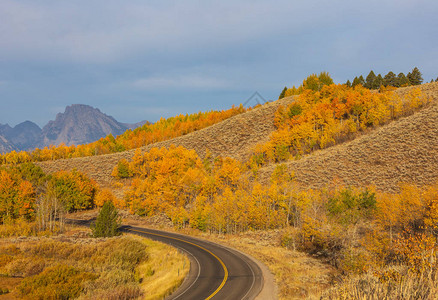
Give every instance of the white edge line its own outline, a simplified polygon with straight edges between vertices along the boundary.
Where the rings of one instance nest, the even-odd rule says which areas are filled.
[[[198,266],[198,273],[194,281],[182,292],[177,296],[174,298],[170,298],[173,299],[177,299],[187,292],[195,283],[198,279],[200,275],[201,267],[199,262],[197,258],[190,252],[184,249],[177,247],[176,247],[189,254],[194,258]]]

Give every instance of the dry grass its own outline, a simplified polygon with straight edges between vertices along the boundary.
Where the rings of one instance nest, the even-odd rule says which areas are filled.
[[[169,295],[182,283],[190,268],[190,263],[187,257],[174,248],[162,243],[144,239],[143,241],[148,248],[149,260],[139,266],[138,270],[140,274],[143,274],[141,287],[144,292],[144,299],[150,300],[155,299],[162,299],[166,296]]]
[[[399,266],[392,266],[387,268],[387,271],[395,274],[395,278],[387,279],[378,278],[373,274],[368,273],[357,276],[353,276],[347,277],[344,281],[325,291],[322,295],[321,299],[407,299],[411,300],[418,299],[438,299],[438,288],[436,282],[436,273],[432,276],[419,276],[408,271],[405,267]]]
[[[307,155],[300,160],[287,162],[288,168],[296,173],[298,183],[307,188],[322,188],[334,182],[355,186],[376,185],[378,189],[385,191],[397,191],[399,182],[412,182],[422,186],[438,182],[438,83],[429,83],[419,86],[422,92],[434,100],[432,105],[408,117],[400,119],[382,127],[370,131],[352,141]],[[177,138],[143,147],[141,151],[146,151],[153,147],[167,147],[172,144],[181,145],[189,149],[194,149],[203,158],[208,147],[213,156],[228,156],[242,161],[248,158],[256,144],[266,142],[274,129],[273,120],[275,112],[279,105],[285,105],[293,101],[293,97],[289,97],[262,106],[209,127]],[[122,187],[116,187],[110,175],[114,167],[121,158],[130,159],[136,150],[131,150],[125,152],[99,156],[42,162],[38,163],[48,174],[60,170],[69,170],[75,168],[86,173],[104,187],[111,187],[119,197],[123,195]],[[276,165],[271,165],[260,170],[261,179],[268,179]],[[414,87],[399,88],[396,92],[403,96]]]
[[[321,261],[301,252],[290,250],[280,246],[280,238],[284,232],[280,230],[268,231],[250,232],[234,235],[203,235],[202,237],[231,247],[237,249],[254,257],[266,265],[273,274],[278,288],[278,296],[280,300],[295,299],[318,299],[323,291],[332,285],[336,272],[334,268],[321,262]]]
[[[288,97],[275,102],[269,103],[245,113],[235,116],[204,129],[173,139],[149,145],[141,148],[143,152],[155,147],[168,147],[172,144],[183,146],[188,149],[193,149],[202,157],[206,154],[206,148],[210,150],[213,156],[217,156],[230,157],[241,160],[245,160],[251,155],[253,147],[258,143],[266,142],[269,138],[269,136],[275,129],[273,122],[274,115],[279,105],[286,105],[292,101],[294,97]],[[101,186],[114,188],[112,184],[111,172],[118,161],[124,158],[129,160],[134,154],[136,150],[130,150],[125,152],[98,156],[41,162],[36,163],[47,173],[52,173],[61,170],[70,170],[75,168],[85,173],[98,182]]]
[[[80,299],[132,299],[140,296],[146,299],[161,299],[168,295],[180,285],[189,269],[189,263],[187,258],[175,249],[167,245],[131,235],[105,239],[91,239],[89,230],[71,226],[66,234],[50,237],[30,237],[8,238],[0,240],[0,292],[7,291],[4,295],[0,295],[0,299],[37,298],[45,298],[57,295],[51,293],[56,293],[50,286],[51,275],[59,278],[61,272],[72,272],[77,275],[81,283],[72,282],[59,285],[60,290],[65,289],[66,293],[80,293]],[[46,276],[50,284],[46,287],[39,284],[41,276]]]
[[[303,187],[318,189],[326,187],[333,183],[360,187],[374,185],[379,190],[387,192],[399,192],[399,183],[408,182],[421,186],[435,184],[438,180],[438,83],[430,83],[421,86],[422,91],[434,100],[431,105],[412,115],[398,120],[376,129],[349,142],[309,154],[299,160],[286,162],[287,168],[295,173],[297,182]],[[262,181],[267,181],[275,168],[274,164],[260,170],[260,177]],[[398,93],[406,93],[410,88],[405,88]]]

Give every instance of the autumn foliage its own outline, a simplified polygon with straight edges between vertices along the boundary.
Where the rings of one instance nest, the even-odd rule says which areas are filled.
[[[45,175],[40,168],[30,163],[26,163],[20,165],[0,168],[0,223],[6,223],[19,219],[25,219],[30,221],[43,217],[41,213],[59,216],[56,211],[70,212],[87,209],[94,207],[96,195],[99,189],[96,183],[81,172],[74,170],[70,172],[63,171],[57,172],[49,176]],[[109,200],[113,200],[114,196],[106,191],[105,197]]]
[[[411,113],[427,103],[428,99],[417,89],[414,89],[403,99],[391,90],[382,89],[379,93],[374,92],[359,85],[353,88],[342,85],[322,85],[321,90],[317,89],[304,88],[295,101],[286,107],[280,105],[275,116],[275,125],[277,129],[271,136],[268,143],[258,145],[255,150],[252,161],[259,165],[271,162],[279,162],[306,154],[317,149],[325,148],[350,139],[358,132],[386,123],[391,120]]]

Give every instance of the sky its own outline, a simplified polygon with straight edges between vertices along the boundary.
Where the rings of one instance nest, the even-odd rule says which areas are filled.
[[[244,103],[257,91],[265,100],[276,100],[284,86],[299,86],[309,74],[328,71],[336,83],[343,83],[359,75],[367,75],[370,70],[384,75],[390,71],[407,73],[418,66],[426,82],[438,77],[438,0],[381,0],[353,1],[349,0],[229,1],[212,1],[80,0],[70,1],[48,0],[0,0],[0,124],[16,125],[26,120],[33,121],[42,127],[70,104],[87,104],[97,108],[121,122],[132,123],[144,120],[154,122],[161,118],[201,111],[228,109],[233,105]]]

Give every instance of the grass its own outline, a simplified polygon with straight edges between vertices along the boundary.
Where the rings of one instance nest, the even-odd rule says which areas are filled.
[[[389,124],[367,132],[351,141],[322,150],[317,151],[296,161],[286,162],[290,170],[294,170],[297,179],[304,187],[321,188],[337,179],[345,185],[364,186],[375,184],[383,191],[393,192],[398,190],[397,181],[416,182],[420,185],[435,183],[438,179],[438,165],[435,160],[438,153],[438,136],[435,125],[438,119],[438,83],[429,83],[418,86],[396,89],[401,96],[405,95],[413,88],[418,88],[434,102],[431,106],[424,108],[413,115],[396,120]],[[274,114],[280,104],[285,106],[293,101],[293,97],[288,97],[267,104],[198,131],[170,140],[149,145],[140,149],[144,152],[153,147],[167,147],[172,144],[194,150],[203,158],[208,147],[213,156],[231,157],[243,161],[250,156],[256,144],[266,142],[274,129]],[[48,173],[75,168],[87,174],[102,186],[112,188],[118,197],[123,197],[123,186],[115,187],[110,173],[121,159],[132,159],[135,149],[124,152],[106,155],[44,162],[37,163]],[[275,164],[261,169],[259,176],[268,180]]]
[[[318,299],[322,292],[333,284],[333,279],[336,274],[335,269],[304,253],[284,248],[280,246],[280,238],[283,233],[281,229],[271,231],[262,231],[220,236],[215,234],[211,235],[200,235],[203,237],[221,244],[224,244],[248,254],[256,258],[267,266],[274,276],[278,289],[278,296],[280,300],[309,298],[310,299]]]
[[[144,293],[144,299],[150,300],[155,299],[163,299],[164,297],[169,295],[182,283],[190,268],[190,263],[187,257],[174,248],[162,243],[144,239],[143,243],[147,246],[148,250],[149,259],[140,265],[138,268],[139,273],[142,274],[142,281],[140,285]]]
[[[338,276],[338,272],[332,267],[309,255],[302,252],[287,249],[281,245],[282,237],[286,234],[285,230],[253,231],[237,234],[232,234],[222,235],[206,233],[190,228],[187,228],[178,230],[178,232],[198,237],[231,247],[250,255],[257,259],[267,266],[275,278],[275,281],[278,288],[278,296],[281,300],[291,299],[314,298],[319,298],[323,291],[333,285],[334,278]],[[164,217],[160,218],[157,216],[147,219],[132,215],[124,218],[124,224],[129,224],[135,226],[143,226],[154,227],[158,229],[171,231],[174,230],[171,225],[163,221]]]
[[[187,258],[175,249],[162,243],[152,241],[133,235],[126,235],[113,238],[90,238],[89,230],[70,227],[66,234],[49,237],[29,237],[7,238],[0,240],[0,299],[16,298],[33,299],[61,298],[66,299],[72,298],[87,299],[136,299],[140,297],[147,299],[162,299],[178,287],[182,282],[189,269],[190,265]]]

